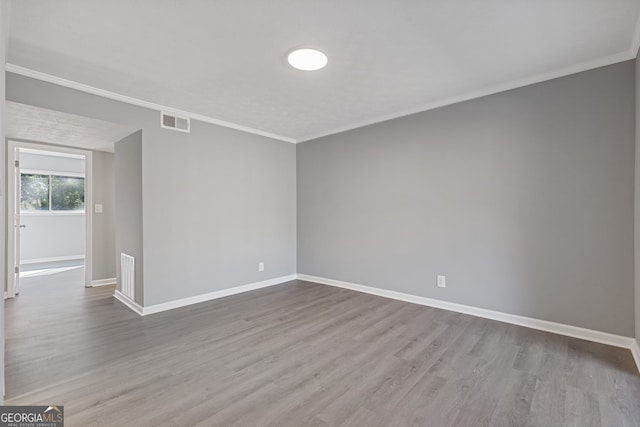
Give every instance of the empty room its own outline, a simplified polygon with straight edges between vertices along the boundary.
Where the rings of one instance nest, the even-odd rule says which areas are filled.
[[[0,425],[95,426],[462,426],[640,426],[640,0],[334,1],[0,0],[0,142],[0,226],[4,304],[0,306],[0,378],[4,393]],[[39,232],[42,221],[59,224]]]

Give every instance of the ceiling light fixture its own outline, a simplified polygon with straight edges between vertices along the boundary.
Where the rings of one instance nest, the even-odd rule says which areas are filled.
[[[319,50],[307,48],[297,49],[288,54],[287,59],[290,65],[298,70],[309,71],[313,71],[321,69],[325,67],[328,61],[327,56]]]

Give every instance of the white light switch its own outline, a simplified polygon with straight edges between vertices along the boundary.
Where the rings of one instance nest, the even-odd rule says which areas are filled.
[[[95,213],[102,213],[103,211],[103,205],[101,204],[95,204]]]

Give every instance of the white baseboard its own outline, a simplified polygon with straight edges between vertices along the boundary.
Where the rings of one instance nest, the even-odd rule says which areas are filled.
[[[128,306],[137,313],[143,316],[161,312],[194,304],[208,301],[250,291],[272,286],[291,281],[296,279],[296,274],[284,276],[263,281],[239,286],[181,299],[143,307],[137,304],[116,290],[114,296]]]
[[[143,307],[142,315],[147,315],[169,310],[215,299],[272,286],[297,279],[295,273],[293,275],[285,276],[262,281],[221,290],[209,293],[158,304]]]
[[[116,289],[114,293],[114,297],[132,310],[138,314],[142,316],[143,314],[143,307],[138,304],[122,293]]]
[[[636,339],[632,338],[559,323],[516,315],[439,300],[346,282],[303,274],[294,274],[226,289],[209,293],[158,304],[143,307],[116,290],[113,296],[139,315],[143,316],[220,298],[276,285],[297,279],[342,288],[421,305],[447,310],[517,325],[576,338],[624,348],[630,350],[640,372],[640,348]]]
[[[43,258],[39,258],[20,260],[20,264],[29,264],[44,263],[48,263],[66,261],[82,259],[86,257],[83,255],[70,255],[72,256],[51,257]]]
[[[93,280],[92,279],[90,288],[91,287],[103,286],[108,285],[115,285],[116,283],[116,278],[109,278],[107,279]]]
[[[569,325],[495,311],[454,303],[392,291],[330,279],[301,274],[296,276],[300,280],[318,283],[352,290],[403,301],[461,313],[508,323],[544,331],[619,347],[631,349],[632,343],[636,342],[633,338],[597,331]]]
[[[639,372],[640,372],[640,346],[639,342],[640,338],[635,338],[637,339],[632,340],[631,348],[630,348]]]

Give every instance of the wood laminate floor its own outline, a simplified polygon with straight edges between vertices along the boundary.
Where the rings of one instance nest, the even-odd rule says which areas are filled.
[[[113,287],[86,289],[73,283],[76,270],[65,272],[53,282],[24,286],[20,297],[6,302],[6,372],[7,404],[64,404],[67,426],[437,426],[640,426],[640,379],[629,351],[493,321],[326,286],[298,281],[141,318],[112,298]]]

